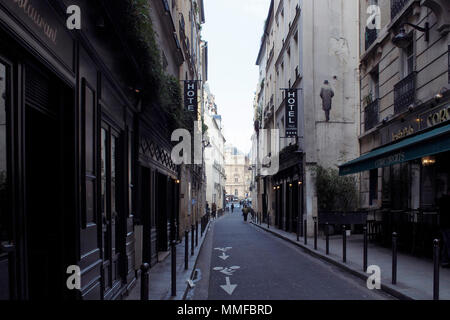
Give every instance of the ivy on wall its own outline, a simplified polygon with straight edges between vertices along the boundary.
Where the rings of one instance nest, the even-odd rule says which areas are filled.
[[[148,0],[127,0],[126,11],[124,15],[125,32],[128,42],[135,57],[139,65],[143,78],[143,86],[142,90],[143,100],[143,105],[148,108],[154,104],[159,105],[167,117],[170,132],[177,128],[185,128],[192,132],[193,129],[194,115],[183,108],[182,91],[178,79],[165,73],[162,66],[160,50],[157,43],[155,34],[150,16],[150,8]]]

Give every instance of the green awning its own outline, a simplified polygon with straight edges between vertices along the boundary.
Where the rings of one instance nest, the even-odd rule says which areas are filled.
[[[376,149],[362,156],[339,167],[340,171],[340,175],[347,175],[378,168],[385,167],[400,163],[409,161],[436,154],[450,150],[450,124],[449,124],[405,139],[393,144]]]

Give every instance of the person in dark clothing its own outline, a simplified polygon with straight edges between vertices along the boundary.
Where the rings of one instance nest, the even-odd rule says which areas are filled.
[[[244,218],[244,222],[247,222],[249,212],[249,208],[246,206],[244,206],[242,210]]]
[[[216,203],[213,203],[212,206],[212,218],[215,219],[216,217],[216,212],[217,208]]]
[[[231,211],[233,214],[234,210],[234,205],[232,202],[231,207]]]
[[[440,223],[440,227],[442,239],[441,263],[443,267],[450,267],[450,191],[448,191],[446,195],[445,193],[439,200]]]

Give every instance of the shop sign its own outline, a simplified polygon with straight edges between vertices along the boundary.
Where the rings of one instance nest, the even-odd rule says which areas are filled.
[[[405,153],[403,152],[399,152],[399,153],[385,157],[380,159],[375,162],[375,166],[378,168],[394,165],[394,164],[401,163],[405,161]]]
[[[450,103],[446,103],[446,104],[420,114],[413,114],[409,115],[401,121],[398,121],[381,130],[382,145],[401,139],[421,131],[441,124],[450,120]]]
[[[61,24],[57,17],[57,14],[49,4],[47,0],[6,0],[1,2],[12,14],[26,26],[28,30],[36,36],[59,57],[65,62],[66,66],[72,69],[73,62],[73,41],[65,27],[65,25]]]
[[[428,112],[424,113],[420,116],[421,122],[423,129],[435,126],[447,121],[450,120],[450,104],[446,104]]]

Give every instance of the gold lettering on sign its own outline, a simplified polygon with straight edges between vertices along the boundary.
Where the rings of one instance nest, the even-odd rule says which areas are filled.
[[[47,37],[54,43],[56,44],[57,34],[58,30],[56,28],[52,28],[48,23],[44,17],[42,17],[38,10],[29,3],[29,0],[9,0],[14,2],[20,9],[23,9],[24,13],[31,19],[38,28],[42,30]]]
[[[450,106],[448,106],[431,114],[427,117],[427,123],[428,127],[431,127],[446,121],[450,119]]]
[[[410,135],[414,133],[414,128],[411,126],[407,127],[406,127],[400,130],[396,133],[392,133],[392,141],[395,141]]]

